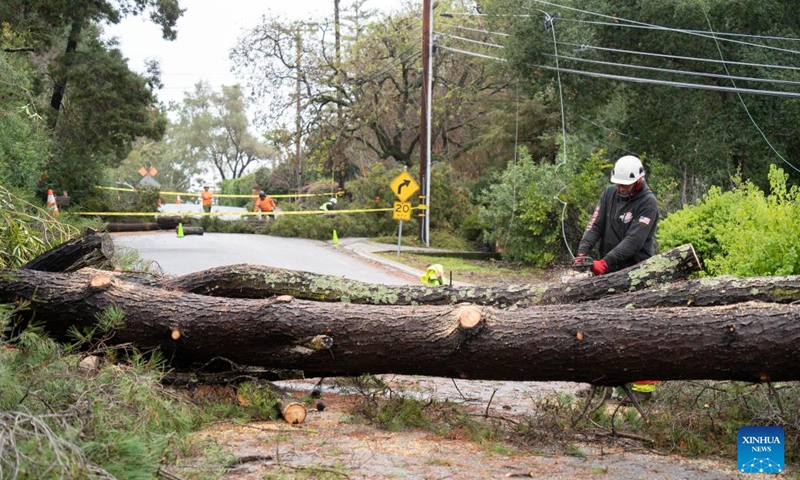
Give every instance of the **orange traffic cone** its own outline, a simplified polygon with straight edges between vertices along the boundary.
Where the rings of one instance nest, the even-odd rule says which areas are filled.
[[[52,215],[57,216],[60,214],[57,205],[52,189],[48,189],[47,196],[47,208],[51,211]]]
[[[176,199],[176,204],[181,206],[182,202],[180,195],[178,195]]]

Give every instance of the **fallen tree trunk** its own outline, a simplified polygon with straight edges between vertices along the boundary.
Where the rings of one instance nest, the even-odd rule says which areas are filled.
[[[773,303],[787,303],[800,302],[800,276],[776,276],[774,277],[754,277],[746,278],[724,277],[711,277],[655,286],[644,290],[610,295],[597,301],[605,307],[647,308],[677,306],[702,307],[725,305],[754,301]]]
[[[278,295],[291,295],[298,298],[320,301],[383,305],[439,305],[465,303],[494,306],[501,308],[570,303],[594,300],[619,292],[634,291],[683,278],[702,268],[692,246],[687,244],[653,257],[632,267],[603,276],[578,279],[568,283],[513,285],[505,287],[447,287],[391,286],[370,284],[340,277],[251,265],[237,265],[214,268],[161,282],[164,288],[214,296],[234,298],[266,298]]]
[[[288,296],[262,300],[217,298],[139,285],[102,274],[93,277],[22,270],[0,271],[0,303],[26,299],[32,302],[30,312],[56,339],[65,339],[69,327],[85,328],[94,325],[96,314],[114,305],[125,312],[124,324],[107,344],[132,344],[144,351],[160,348],[175,367],[207,363],[211,358],[222,357],[238,364],[302,370],[311,376],[347,376],[368,373],[393,373],[479,379],[529,380],[564,380],[615,385],[643,378],[766,381],[800,381],[800,306],[747,303],[733,307],[639,309],[607,308],[591,305],[532,307],[510,311],[471,305],[445,306],[381,306],[301,301]]]
[[[25,264],[22,268],[33,270],[55,272],[70,272],[89,267],[101,269],[113,267],[114,249],[113,242],[109,236],[101,234],[90,229],[85,235],[68,241],[42,254]]]
[[[153,231],[161,229],[157,222],[138,222],[134,223],[130,222],[117,222],[113,223],[108,223],[106,226],[106,232],[122,232],[145,231]]]

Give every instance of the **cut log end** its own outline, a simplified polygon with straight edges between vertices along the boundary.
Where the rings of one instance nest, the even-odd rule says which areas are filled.
[[[483,316],[479,308],[473,306],[461,308],[458,314],[459,325],[463,329],[473,329],[480,324],[483,319]]]
[[[299,403],[290,403],[280,407],[281,415],[284,419],[284,420],[290,424],[300,424],[304,422],[307,414],[307,411],[305,407]]]
[[[107,289],[111,285],[112,279],[110,276],[103,274],[97,275],[92,277],[90,281],[90,288],[98,290],[102,290]]]

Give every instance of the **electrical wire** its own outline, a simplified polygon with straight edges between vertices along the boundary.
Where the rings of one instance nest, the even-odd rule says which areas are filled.
[[[637,83],[652,84],[675,87],[715,91],[736,92],[751,94],[792,98],[800,98],[800,92],[793,92],[769,90],[752,89],[737,87],[727,87],[715,85],[701,84],[653,79],[601,73],[560,67],[558,68],[550,66],[533,64],[529,64],[530,67],[551,71],[615,80]],[[506,59],[498,57],[440,45],[437,45],[437,48],[476,57],[498,61],[506,63]]]
[[[371,73],[365,78],[358,80],[361,84],[366,83],[386,73],[397,66],[397,64],[404,62],[422,54],[416,49],[421,43],[421,39],[419,39],[398,55],[387,61],[383,69]],[[407,55],[404,58],[403,55]]]
[[[604,26],[630,28],[641,29],[660,30],[664,27],[650,26],[645,24],[639,25],[624,24],[613,22],[602,22],[568,18],[562,19],[567,22],[571,22],[596,25]],[[769,40],[792,41],[800,41],[800,38],[784,37],[747,34],[724,32],[716,32],[717,36],[721,35],[726,36]],[[690,29],[681,29],[682,32],[697,34],[709,34],[714,35],[714,32]]]
[[[560,8],[585,14],[597,16],[603,18],[611,19],[616,22],[626,22],[632,25],[641,26],[646,26],[651,27],[656,30],[666,31],[678,33],[683,33],[704,38],[716,39],[717,38],[707,34],[699,33],[693,31],[661,26],[603,14],[557,4],[543,0],[531,0],[537,3]],[[757,47],[770,50],[780,51],[786,53],[800,54],[800,51],[781,48],[726,38],[720,40],[733,43]]]
[[[665,73],[682,75],[697,76],[726,79],[733,79],[754,82],[759,82],[792,85],[800,85],[800,81],[751,77],[747,77],[718,74],[707,72],[700,72],[647,66],[632,64],[627,64],[567,56],[559,56],[564,60],[570,60],[578,62],[595,64],[616,67],[636,69]],[[554,56],[550,54],[543,54],[546,56]]]
[[[554,54],[557,71],[557,79],[559,98],[562,133],[563,161],[555,166],[555,172],[556,178],[558,178],[562,185],[559,191],[554,195],[554,199],[562,204],[561,221],[561,231],[564,244],[571,258],[575,258],[566,236],[566,230],[565,223],[567,203],[560,198],[561,193],[568,187],[558,174],[559,169],[567,164],[568,155],[567,150],[567,142],[565,112],[563,95],[563,91],[559,66],[559,61],[558,46],[556,37],[555,18],[545,12],[541,12],[545,14],[545,29],[549,28],[552,32]]]
[[[713,63],[717,64],[726,63],[730,65],[752,66],[753,67],[764,68],[785,69],[789,70],[800,71],[800,67],[796,67],[785,65],[762,64],[747,62],[730,61],[724,62],[717,59],[713,59],[698,57],[692,57],[664,54],[649,52],[644,52],[632,50],[619,49],[583,44],[578,44],[566,42],[558,42],[563,45],[577,47],[579,51],[594,50],[637,55],[672,59]]]
[[[799,173],[800,169],[791,163],[779,153],[769,140],[766,135],[754,119],[749,110],[740,93],[737,92],[737,96],[747,115],[751,122],[767,144],[774,153],[785,163]],[[724,56],[721,48],[718,42],[716,44],[720,57],[723,61],[724,66]],[[729,75],[731,83],[736,88],[735,77],[730,76],[727,66],[725,66],[725,70]],[[711,22],[706,12],[703,11],[710,28],[712,28]]]
[[[445,25],[450,28],[461,29],[459,30],[469,31],[475,33],[479,33],[487,35],[497,35],[506,37],[510,37],[511,35],[506,33],[489,31],[485,29],[479,29],[467,27],[462,26],[449,23]]]
[[[492,43],[484,42],[463,37],[445,33],[441,32],[434,31],[434,34],[439,35],[443,37],[452,38],[458,40],[464,41],[468,43],[471,43],[490,47],[493,48],[502,49],[506,48],[504,46]]]

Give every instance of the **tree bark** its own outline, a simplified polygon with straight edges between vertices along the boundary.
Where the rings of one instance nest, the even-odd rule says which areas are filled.
[[[125,311],[124,325],[116,329],[109,345],[131,343],[144,352],[160,348],[176,368],[202,364],[218,356],[238,364],[304,371],[311,376],[348,376],[369,373],[393,373],[479,379],[554,381],[561,380],[616,385],[643,378],[763,381],[800,381],[800,306],[751,303],[728,307],[670,308],[637,309],[607,308],[592,304],[544,306],[507,310],[471,305],[441,306],[384,306],[302,301],[286,295],[263,300],[218,298],[135,284],[109,275],[60,274],[19,269],[0,271],[0,302],[31,300],[30,314],[56,339],[66,339],[69,327],[84,328],[94,325],[96,314],[114,305]]]
[[[684,278],[701,267],[692,246],[687,244],[653,257],[635,266],[606,275],[575,280],[569,283],[514,285],[503,287],[436,287],[375,285],[334,276],[287,270],[255,265],[237,265],[214,268],[165,281],[161,285],[165,288],[208,295],[235,298],[265,298],[278,295],[290,295],[299,298],[319,301],[383,305],[438,305],[468,303],[506,308],[583,302],[603,298],[613,293],[639,290],[651,286]]]
[[[86,267],[99,268],[111,268],[114,263],[114,247],[113,242],[109,236],[90,230],[81,237],[68,241],[38,256],[23,266],[24,269],[54,272],[72,272]]]
[[[702,307],[726,305],[754,301],[773,303],[787,303],[800,302],[800,276],[775,276],[773,277],[754,277],[746,278],[724,277],[709,277],[668,284],[658,285],[648,289],[608,296],[596,301],[604,307],[649,308],[660,307]]]

